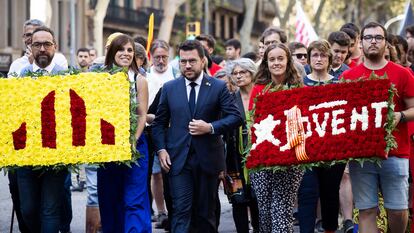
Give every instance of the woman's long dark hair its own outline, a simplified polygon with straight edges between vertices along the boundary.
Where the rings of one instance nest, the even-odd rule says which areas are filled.
[[[114,65],[118,66],[120,65],[116,64],[115,58],[115,54],[119,51],[123,49],[123,46],[129,43],[130,43],[133,49],[134,55],[133,53],[132,59],[133,59],[131,64],[128,68],[132,70],[136,73],[139,73],[139,70],[137,66],[136,61],[135,54],[136,54],[134,41],[130,36],[124,34],[117,36],[111,43],[108,48],[107,53],[105,59],[105,65],[109,71]]]
[[[285,51],[287,59],[287,64],[286,69],[285,78],[281,84],[282,85],[286,84],[290,86],[303,86],[303,80],[300,76],[294,64],[291,53],[287,46],[281,43],[273,44],[267,47],[255,78],[257,84],[266,85],[273,82],[270,71],[268,65],[268,53],[274,49],[279,48]],[[273,83],[273,86],[280,85],[276,83]]]

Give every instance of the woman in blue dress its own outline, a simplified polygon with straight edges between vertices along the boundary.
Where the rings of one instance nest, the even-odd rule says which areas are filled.
[[[115,67],[128,68],[128,76],[130,80],[135,80],[136,84],[135,88],[137,109],[138,118],[136,135],[137,143],[137,149],[142,156],[130,166],[112,162],[107,164],[103,167],[98,169],[98,191],[102,228],[103,233],[144,233],[151,232],[151,216],[147,185],[148,165],[148,150],[146,136],[142,134],[145,124],[148,101],[148,92],[147,83],[144,77],[140,74],[136,64],[134,40],[127,35],[121,34],[114,39],[108,48],[105,61],[105,65],[108,71]]]

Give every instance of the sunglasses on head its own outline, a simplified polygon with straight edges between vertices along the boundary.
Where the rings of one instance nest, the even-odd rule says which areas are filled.
[[[307,59],[307,54],[305,53],[297,53],[292,55],[296,56],[297,59],[304,59],[302,58]]]

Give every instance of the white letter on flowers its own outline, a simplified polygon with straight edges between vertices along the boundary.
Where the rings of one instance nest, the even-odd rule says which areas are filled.
[[[265,141],[271,142],[273,145],[278,146],[280,145],[281,141],[275,138],[274,137],[272,132],[275,127],[281,123],[280,120],[274,120],[273,116],[269,114],[267,118],[263,120],[258,123],[256,123],[252,126],[255,128],[256,142],[253,144],[251,149],[253,150],[260,144]]]
[[[376,110],[375,117],[375,128],[379,128],[382,127],[382,116],[381,112],[382,108],[386,108],[387,106],[387,102],[383,101],[385,102],[381,102],[373,103],[372,102],[371,107]]]
[[[332,108],[337,106],[346,105],[347,103],[347,101],[343,100],[339,101],[336,101],[326,102],[316,105],[309,106],[309,111],[312,111],[317,109],[326,108]]]
[[[332,121],[331,125],[332,129],[332,135],[338,135],[346,132],[345,128],[344,127],[338,128],[338,124],[339,125],[344,123],[344,119],[340,118],[338,118],[338,115],[343,114],[344,114],[345,111],[342,109],[338,109],[340,110],[336,110],[332,111]]]
[[[329,118],[329,114],[330,113],[326,112],[324,114],[324,119],[321,125],[318,121],[318,114],[316,113],[312,114],[313,120],[316,126],[315,129],[319,135],[320,137],[324,137],[326,130],[327,122]]]
[[[357,123],[359,120],[362,124],[362,130],[365,131],[368,129],[368,122],[369,118],[368,111],[366,106],[363,106],[362,108],[362,112],[360,115],[357,111],[356,108],[353,108],[351,118],[351,124],[350,128],[351,130],[355,130],[357,125]]]
[[[302,116],[302,121],[304,125],[306,122],[306,138],[308,138],[312,136],[311,123],[309,119],[309,117],[305,116],[306,117]]]

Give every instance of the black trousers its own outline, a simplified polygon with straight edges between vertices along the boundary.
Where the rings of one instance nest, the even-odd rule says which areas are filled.
[[[171,226],[171,233],[184,233],[188,232],[195,233],[217,233],[217,220],[216,213],[218,193],[218,174],[210,174],[202,170],[195,160],[193,160],[194,156],[190,154],[182,171],[177,175],[168,177],[168,181],[170,186],[170,193],[172,198],[173,212]]]

